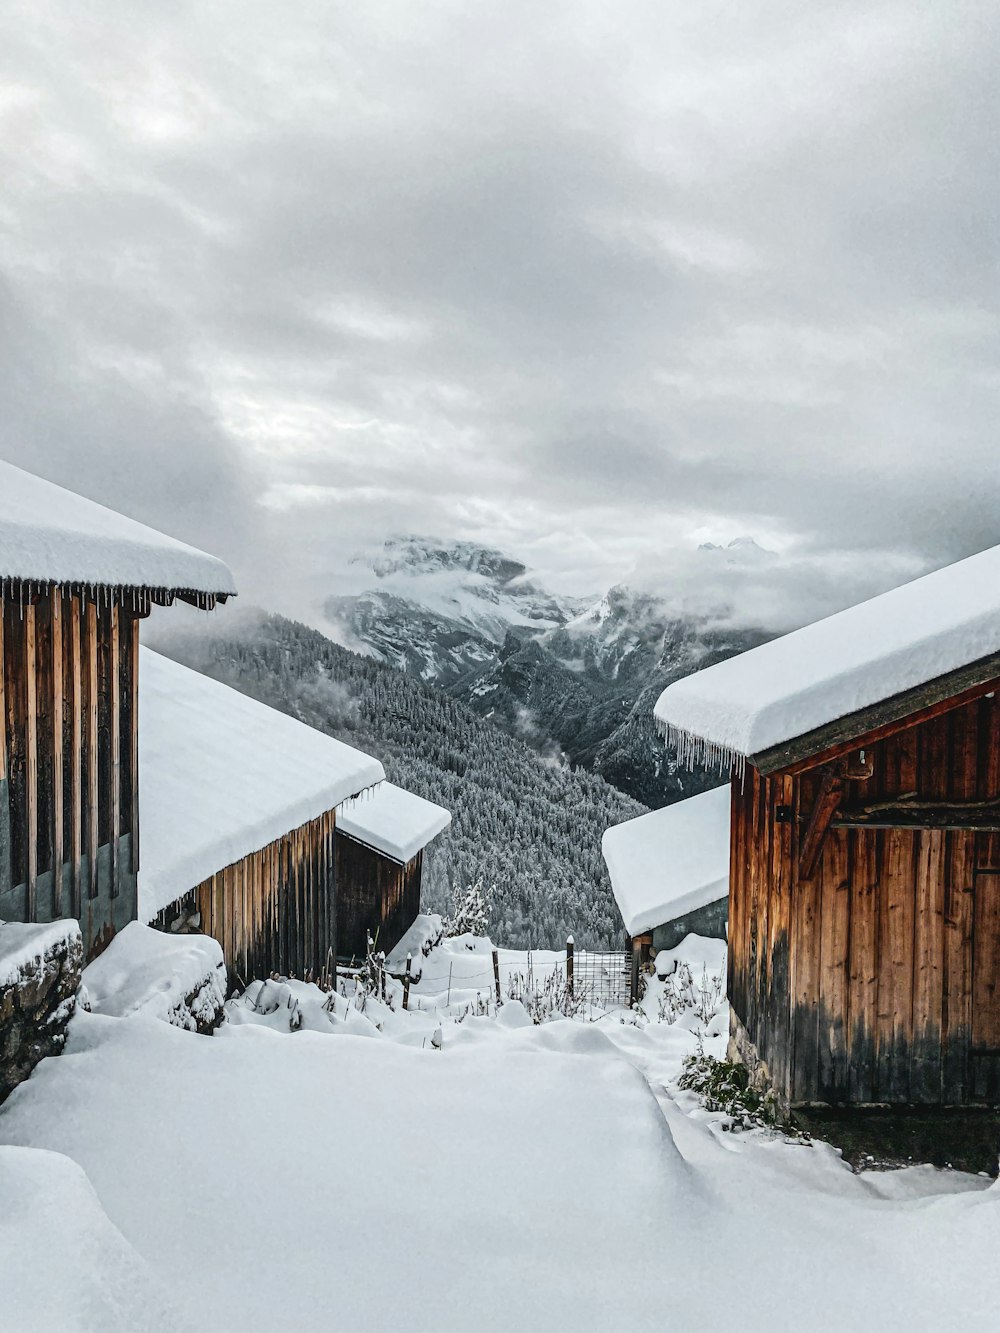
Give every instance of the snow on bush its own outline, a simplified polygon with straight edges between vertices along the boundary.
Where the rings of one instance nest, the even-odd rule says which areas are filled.
[[[453,907],[452,914],[444,920],[444,932],[447,937],[451,938],[468,934],[485,936],[487,931],[492,901],[496,894],[496,884],[485,890],[481,880],[463,889],[456,889],[453,898]]]

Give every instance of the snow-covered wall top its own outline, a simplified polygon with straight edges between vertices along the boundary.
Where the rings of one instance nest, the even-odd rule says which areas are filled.
[[[232,573],[222,561],[133,520],[0,460],[0,579],[168,589],[222,595],[236,594]]]
[[[158,912],[210,876],[342,803],[346,798],[385,778],[380,761],[199,673],[141,647],[139,669],[139,769],[140,835],[139,915],[149,922]]]
[[[728,784],[607,829],[601,845],[616,900],[630,936],[639,935],[728,895],[730,835],[730,788]]]
[[[405,864],[451,823],[451,813],[444,808],[386,781],[338,807],[337,830],[357,839],[394,860]]]
[[[655,707],[656,720],[691,753],[751,756],[1000,651],[1000,547],[995,547],[675,682],[664,690]]]

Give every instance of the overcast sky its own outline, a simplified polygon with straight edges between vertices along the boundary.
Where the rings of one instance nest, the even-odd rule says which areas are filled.
[[[468,0],[464,3],[94,0],[85,6],[6,0],[0,25],[0,454],[230,558],[246,597],[292,607],[330,586],[346,553],[394,531],[426,532],[495,542],[573,592],[599,588],[633,569],[682,573],[689,547],[746,533],[851,595],[1000,541],[1000,347],[997,303],[1000,178],[1000,6],[990,3],[712,3],[708,0]]]

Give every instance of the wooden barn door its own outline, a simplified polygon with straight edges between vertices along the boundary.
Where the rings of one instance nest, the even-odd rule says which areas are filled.
[[[1000,1102],[1000,869],[980,868],[974,873],[972,1012],[971,1044],[973,1093],[975,1100],[985,1100],[992,1103]]]

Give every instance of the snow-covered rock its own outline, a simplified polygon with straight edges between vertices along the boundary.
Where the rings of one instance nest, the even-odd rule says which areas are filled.
[[[190,934],[172,935],[133,921],[114,937],[106,950],[85,969],[83,979],[92,1012],[119,1018],[139,1014],[160,1018],[178,1027],[203,1033],[212,1032],[222,1020],[227,988],[227,976],[221,948],[212,937]]]

